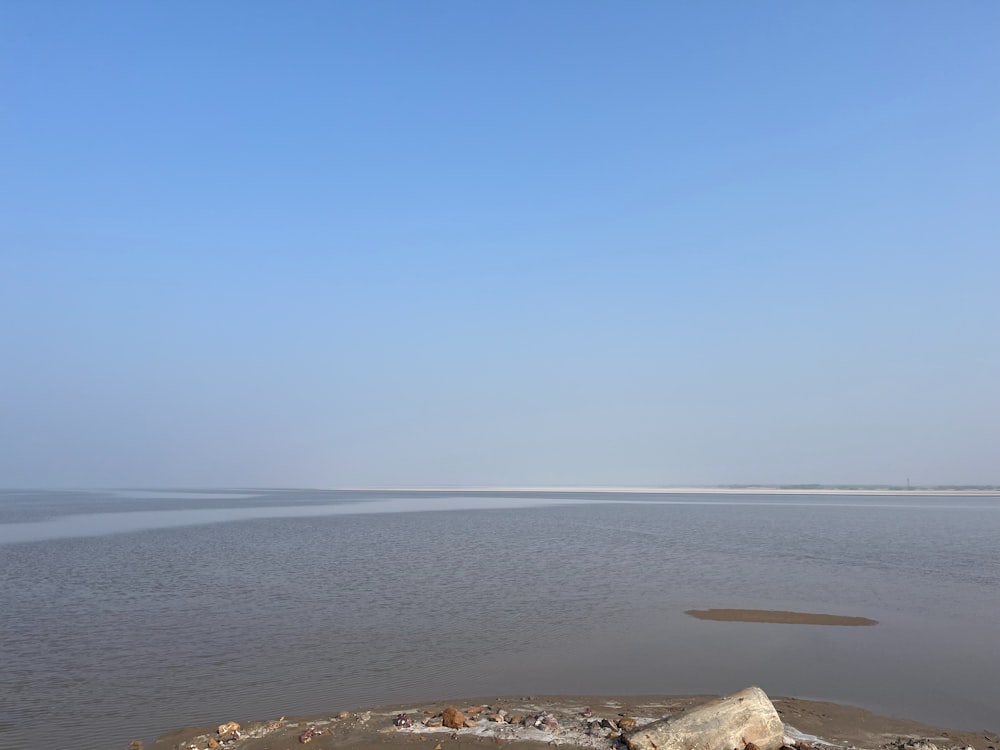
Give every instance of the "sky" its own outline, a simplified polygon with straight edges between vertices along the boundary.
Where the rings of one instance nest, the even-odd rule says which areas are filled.
[[[459,1],[73,3],[10,0],[0,10],[0,487],[293,487],[837,483],[1000,484],[1000,4],[993,2],[725,2]]]

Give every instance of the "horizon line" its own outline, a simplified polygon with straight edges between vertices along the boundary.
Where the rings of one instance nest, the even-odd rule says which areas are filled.
[[[111,487],[3,487],[0,491],[178,491],[192,490],[221,492],[228,491],[327,491],[370,492],[439,492],[443,493],[466,492],[470,493],[501,492],[579,493],[662,494],[831,494],[928,495],[936,494],[993,495],[1000,494],[1000,485],[976,484],[927,485],[849,484],[741,484],[707,485],[468,485],[347,485],[324,487],[301,486],[297,487],[229,485],[135,485]]]

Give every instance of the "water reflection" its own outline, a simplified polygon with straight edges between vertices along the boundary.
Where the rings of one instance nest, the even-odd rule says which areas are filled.
[[[358,500],[325,505],[305,505],[164,510],[131,510],[127,512],[107,512],[59,516],[40,521],[0,524],[0,544],[7,544],[104,535],[262,519],[294,518],[365,514],[504,509],[591,504],[598,501],[579,499],[524,497],[483,497],[445,496],[439,497]]]

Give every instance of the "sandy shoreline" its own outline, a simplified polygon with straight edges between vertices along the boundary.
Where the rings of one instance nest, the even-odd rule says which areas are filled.
[[[320,716],[276,718],[270,721],[241,721],[241,717],[219,717],[220,724],[234,719],[242,725],[242,739],[221,746],[235,750],[289,750],[306,746],[300,739],[309,732],[308,747],[312,750],[350,747],[359,750],[385,750],[389,748],[411,748],[415,750],[458,750],[470,746],[492,747],[512,743],[529,750],[560,746],[598,750],[622,750],[613,722],[608,731],[594,732],[589,723],[602,718],[612,722],[633,718],[638,726],[699,704],[711,696],[516,696],[465,699],[423,704],[403,704],[356,711],[337,711]],[[820,747],[871,750],[931,750],[927,742],[939,750],[968,747],[977,750],[1000,750],[1000,737],[996,732],[948,729],[877,715],[858,707],[792,698],[771,697],[790,736],[803,749]],[[159,738],[149,750],[201,750],[212,746],[210,740],[218,736],[216,725],[181,729]],[[455,730],[423,724],[451,705],[463,711],[468,721],[464,729]],[[523,726],[523,722],[495,720],[501,713],[509,719],[537,715],[551,716],[558,725],[554,732]],[[397,726],[399,714],[406,714],[405,726]]]

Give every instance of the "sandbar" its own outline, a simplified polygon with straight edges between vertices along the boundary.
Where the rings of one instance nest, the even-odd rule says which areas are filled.
[[[875,620],[863,617],[787,611],[740,609],[708,609],[706,610],[689,610],[685,613],[697,619],[715,621],[815,625],[842,626],[873,626],[879,623]]]

